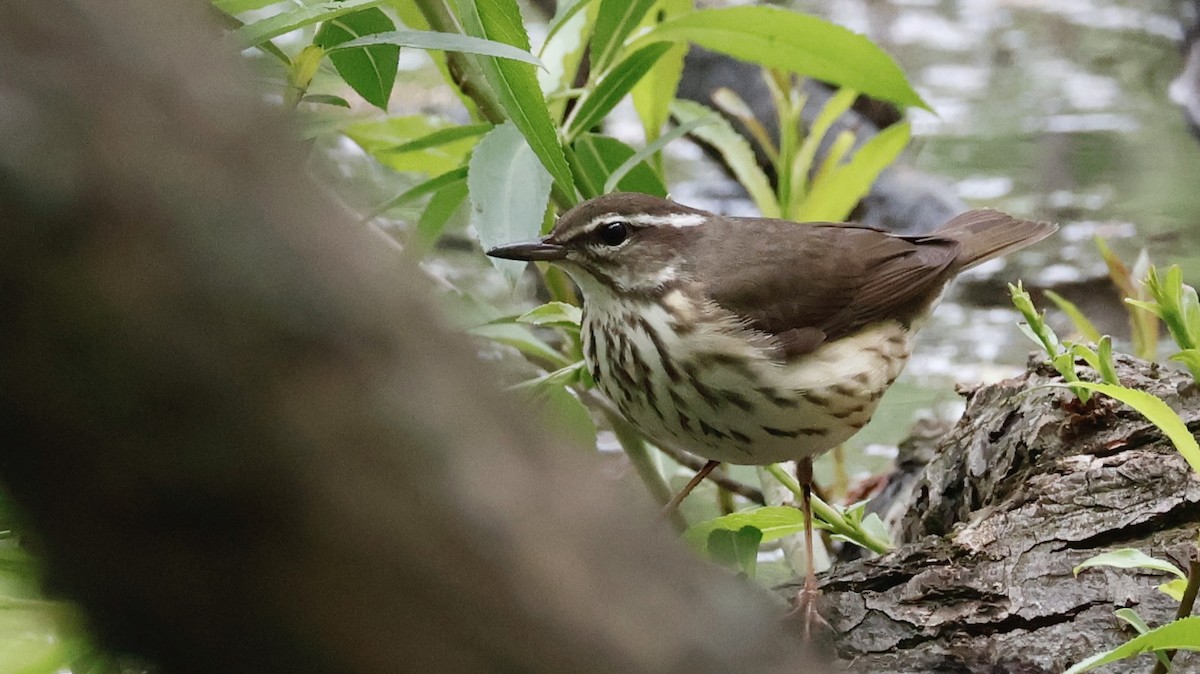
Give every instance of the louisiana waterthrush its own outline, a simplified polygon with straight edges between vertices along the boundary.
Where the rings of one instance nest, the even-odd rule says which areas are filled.
[[[966,212],[928,235],[900,236],[864,226],[830,223],[797,223],[774,219],[726,217],[642,194],[618,193],[592,199],[564,213],[548,236],[536,241],[500,246],[487,253],[500,258],[557,263],[575,280],[585,297],[582,330],[585,361],[596,383],[628,420],[655,441],[686,449],[716,462],[758,465],[796,459],[806,520],[810,522],[811,459],[850,438],[869,421],[882,395],[900,374],[911,352],[912,337],[948,283],[958,272],[1047,238],[1057,227],[983,209]],[[810,533],[807,588],[814,592]]]

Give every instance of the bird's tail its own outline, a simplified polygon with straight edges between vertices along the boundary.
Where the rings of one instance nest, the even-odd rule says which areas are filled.
[[[955,264],[960,270],[971,268],[989,260],[1026,247],[1046,238],[1059,229],[1056,224],[1032,221],[1013,217],[1003,212],[987,209],[969,211],[956,217],[929,236],[952,239],[960,244],[961,250]]]

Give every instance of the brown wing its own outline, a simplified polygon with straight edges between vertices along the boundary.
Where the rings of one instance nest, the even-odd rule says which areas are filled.
[[[698,278],[723,280],[707,288],[713,302],[746,320],[750,326],[777,337],[786,358],[812,351],[824,342],[846,336],[870,323],[884,319],[911,320],[943,289],[961,247],[956,241],[935,236],[903,238],[868,227],[830,223],[798,224],[775,220],[723,218],[708,229],[709,240],[699,248],[707,251],[695,259]],[[736,240],[728,234],[733,227],[741,230],[737,240],[751,242],[743,249],[711,242]]]

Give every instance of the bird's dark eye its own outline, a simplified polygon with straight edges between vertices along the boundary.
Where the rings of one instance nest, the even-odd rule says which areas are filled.
[[[606,245],[615,247],[621,244],[628,238],[629,232],[629,226],[626,222],[617,221],[604,224],[597,229],[597,237]]]

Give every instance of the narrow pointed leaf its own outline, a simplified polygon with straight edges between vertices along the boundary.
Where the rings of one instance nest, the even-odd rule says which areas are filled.
[[[574,87],[592,32],[599,3],[595,0],[564,0],[558,3],[558,12],[538,53],[546,68],[537,72],[540,87],[548,99],[547,104],[552,118],[556,120],[563,119],[570,96],[560,95]]]
[[[1200,349],[1188,349],[1177,353],[1171,356],[1170,359],[1184,364],[1195,379],[1200,383]]]
[[[810,126],[792,165],[792,194],[803,194],[809,190],[808,180],[813,168],[816,155],[826,135],[838,119],[851,107],[858,94],[852,89],[843,87],[830,97]]]
[[[245,47],[253,46],[305,26],[325,21],[360,10],[385,4],[389,0],[346,0],[342,2],[322,2],[281,13],[253,23],[247,24],[231,33],[231,37],[238,43]]]
[[[698,11],[665,22],[637,39],[632,47],[655,41],[688,42],[744,60],[818,79],[906,106],[929,107],[911,86],[894,60],[866,37],[819,18],[770,6],[742,6]]]
[[[1150,631],[1135,638],[1116,648],[1089,657],[1069,668],[1064,674],[1081,674],[1101,666],[1127,658],[1157,650],[1200,650],[1200,617],[1188,617],[1173,622]]]
[[[588,8],[590,4],[597,0],[566,0],[558,3],[557,11],[550,24],[543,45],[543,51],[568,24],[582,11]]]
[[[631,54],[615,66],[579,104],[565,136],[571,140],[580,132],[589,130],[600,122],[672,46],[668,43],[656,43],[647,46]]]
[[[692,120],[673,129],[669,132],[660,136],[643,148],[634,153],[612,172],[604,186],[604,193],[613,192],[627,174],[655,154],[661,151],[666,144],[702,126],[712,122],[709,120]]]
[[[326,94],[308,94],[303,97],[302,102],[318,104],[322,104],[346,108],[350,108],[349,102],[338,96]]]
[[[523,314],[515,319],[516,322],[546,327],[556,327],[579,328],[582,318],[582,312],[580,308],[573,305],[555,301],[544,304]]]
[[[655,0],[601,0],[591,47],[592,67],[596,73],[604,73],[610,64],[614,61],[626,38],[641,21]]]
[[[401,153],[410,152],[441,146],[457,140],[483,135],[493,128],[492,124],[483,123],[481,124],[460,125],[444,128],[413,140],[402,143],[398,145],[381,149],[381,151]]]
[[[534,360],[545,363],[555,369],[566,367],[572,363],[567,358],[534,335],[527,326],[511,323],[504,324],[498,323],[491,323],[470,328],[466,331],[470,334],[489,339],[497,343],[513,347],[526,356]]]
[[[486,78],[510,120],[526,139],[529,146],[558,186],[561,198],[573,203],[577,200],[572,174],[545,103],[532,65],[505,59],[483,56],[478,60]],[[529,52],[529,42],[515,0],[458,0],[459,14],[467,33],[474,36],[511,45]]]
[[[238,14],[244,12],[263,8],[280,2],[282,0],[213,0],[213,6],[230,14]]]
[[[1182,579],[1186,579],[1186,574],[1172,563],[1167,561],[1152,557],[1139,550],[1130,548],[1125,548],[1096,555],[1086,560],[1073,568],[1073,573],[1076,577],[1085,569],[1104,566],[1125,569],[1142,568],[1171,573]]]
[[[343,128],[343,133],[383,164],[401,172],[420,172],[435,176],[464,165],[477,140],[472,134],[450,140],[446,136],[460,133],[458,125],[449,125],[443,120],[423,115],[395,116],[352,124]],[[447,134],[439,136],[433,135],[439,133]]]
[[[879,173],[894,161],[908,144],[910,137],[910,124],[901,123],[886,128],[859,147],[848,162],[834,168],[823,175],[812,185],[810,193],[794,217],[800,221],[843,221],[854,207],[869,191]]]
[[[400,47],[404,46],[429,50],[451,51],[481,55],[513,60],[544,68],[543,64],[537,57],[525,50],[503,43],[460,34],[445,33],[434,31],[408,30],[390,30],[366,36],[329,48],[330,51],[350,49],[374,45],[394,45]]]
[[[671,113],[681,125],[697,119],[709,119],[713,122],[693,130],[693,135],[716,150],[739,182],[747,191],[764,217],[780,217],[781,212],[778,200],[765,173],[759,165],[755,154],[744,137],[739,133],[722,117],[704,105],[688,101],[676,100],[671,105]]]
[[[1143,391],[1109,384],[1088,382],[1072,382],[1071,388],[1081,388],[1105,394],[1132,407],[1148,419],[1168,438],[1197,474],[1200,474],[1200,445],[1179,415],[1160,399]]]
[[[633,148],[614,138],[597,134],[585,133],[576,140],[573,146],[577,168],[591,184],[598,188],[607,184],[612,173],[636,154]],[[615,189],[620,191],[637,192],[663,197],[667,197],[667,189],[658,175],[646,162],[641,161],[616,182]]]
[[[467,167],[460,167],[429,179],[407,189],[398,195],[388,200],[370,212],[364,219],[369,220],[390,210],[413,202],[426,195],[435,193],[455,182],[466,180],[467,174]]]
[[[450,220],[461,208],[467,197],[468,191],[465,172],[461,177],[444,185],[437,190],[429,200],[418,221],[416,232],[418,244],[425,247],[432,245],[442,234]]]
[[[654,66],[638,83],[631,92],[633,105],[642,123],[647,142],[653,141],[662,131],[670,116],[670,104],[674,100],[681,78],[688,44],[676,43],[662,56]],[[669,19],[694,11],[694,0],[659,0],[641,23],[648,29]]]
[[[1060,295],[1047,289],[1044,294],[1049,299],[1062,311],[1068,316],[1075,328],[1085,340],[1097,344],[1101,338],[1101,334],[1095,326],[1082,312],[1076,305]]]

